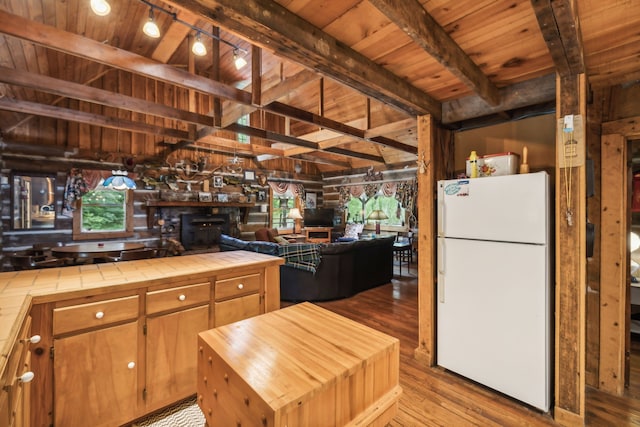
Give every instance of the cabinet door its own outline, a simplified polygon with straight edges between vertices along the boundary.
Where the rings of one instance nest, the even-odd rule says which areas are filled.
[[[261,314],[263,312],[260,295],[256,293],[257,294],[249,295],[215,303],[215,327],[217,327],[231,323]]]
[[[208,329],[209,306],[207,305],[147,319],[146,396],[147,410],[152,410],[166,405],[196,393],[197,369],[197,334]]]
[[[56,427],[93,426],[116,426],[135,418],[137,413],[138,368],[137,364],[138,346],[138,321],[54,340],[54,418]]]

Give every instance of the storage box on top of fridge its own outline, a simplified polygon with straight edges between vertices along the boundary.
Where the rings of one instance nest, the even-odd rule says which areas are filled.
[[[491,154],[488,155],[479,156],[477,160],[478,170],[478,176],[481,177],[496,176],[516,174],[519,162],[519,154],[508,152],[503,153]],[[471,177],[471,167],[468,157],[466,163],[466,175]]]

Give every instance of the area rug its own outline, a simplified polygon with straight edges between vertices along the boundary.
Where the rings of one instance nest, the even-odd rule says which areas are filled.
[[[205,419],[196,402],[195,396],[180,402],[173,406],[166,408],[132,424],[131,427],[203,427],[205,424]]]

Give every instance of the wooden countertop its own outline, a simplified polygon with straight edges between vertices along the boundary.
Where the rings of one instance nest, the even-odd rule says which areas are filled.
[[[33,270],[4,272],[0,273],[0,374],[4,370],[8,354],[17,336],[20,325],[28,314],[33,304],[107,293],[117,290],[127,290],[161,283],[168,278],[195,278],[199,276],[209,276],[217,271],[223,270],[231,272],[239,271],[252,266],[281,265],[284,261],[282,258],[245,251],[228,251],[222,252],[111,263],[95,264]]]

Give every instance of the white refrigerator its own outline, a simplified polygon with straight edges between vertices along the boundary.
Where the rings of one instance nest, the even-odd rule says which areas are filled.
[[[550,247],[550,223],[549,180],[547,172],[538,173],[443,181],[438,182],[437,307],[437,364],[443,367],[546,412],[550,407],[552,365]]]

